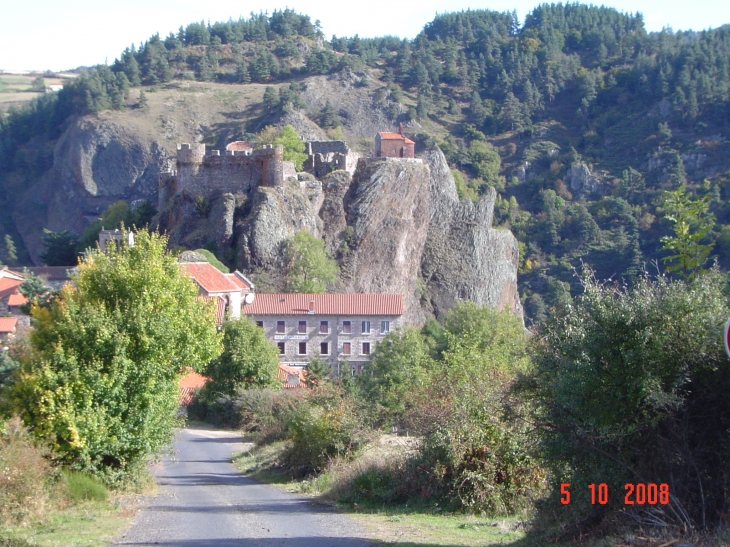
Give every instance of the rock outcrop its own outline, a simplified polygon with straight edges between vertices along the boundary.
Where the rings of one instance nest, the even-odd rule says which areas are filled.
[[[117,124],[111,117],[99,116],[76,119],[57,142],[53,154],[53,164],[18,201],[13,217],[17,227],[33,260],[38,264],[42,246],[43,228],[80,233],[112,203],[120,199],[130,202],[140,199],[155,200],[159,171],[167,165],[167,152],[154,140],[135,130],[134,126]]]
[[[506,309],[519,316],[523,315],[517,289],[518,246],[510,231],[491,228],[496,192],[489,192],[476,204],[467,199],[460,201],[447,162],[439,149],[425,153],[422,159],[369,158],[360,160],[353,176],[344,171],[331,172],[320,182],[310,175],[300,173],[297,181],[291,180],[278,188],[258,187],[249,197],[221,194],[203,209],[181,194],[166,213],[172,244],[200,246],[213,239],[224,249],[227,238],[234,241],[238,268],[245,272],[264,276],[267,290],[282,290],[284,245],[287,239],[303,229],[324,240],[328,255],[338,258],[341,271],[339,281],[330,289],[339,292],[396,292],[404,295],[404,324],[421,325],[430,315],[441,317],[460,301],[471,300],[480,305]]]
[[[592,193],[601,193],[603,190],[603,185],[599,178],[593,174],[585,163],[575,163],[566,171],[566,181],[569,181],[569,186],[572,191],[580,191]]]
[[[237,223],[236,229],[237,235],[238,267],[244,271],[255,269],[280,269],[282,265],[283,247],[286,240],[305,228],[318,238],[322,232],[322,221],[317,214],[322,203],[322,184],[310,177],[300,181],[287,181],[283,187],[276,188],[260,187],[254,193],[249,213]]]
[[[361,159],[343,203],[348,225],[352,227],[351,249],[343,260],[342,271],[343,288],[348,292],[392,292],[404,294],[404,324],[421,325],[426,317],[420,305],[420,296],[418,288],[418,273],[429,226],[429,168],[422,160],[412,159],[370,158]]]
[[[430,167],[429,202],[430,223],[421,262],[421,274],[428,290],[423,302],[426,310],[440,318],[459,301],[470,300],[480,305],[495,308],[505,308],[522,318],[522,310],[517,286],[518,250],[517,240],[510,231],[492,228],[493,212],[496,193],[492,188],[475,204],[469,199],[458,201],[454,181],[445,158],[440,150],[426,151],[423,157]]]

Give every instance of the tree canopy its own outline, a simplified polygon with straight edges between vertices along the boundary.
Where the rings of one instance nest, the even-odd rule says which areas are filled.
[[[334,281],[339,272],[336,262],[326,256],[324,241],[313,236],[306,230],[302,230],[287,241],[286,250],[287,272],[286,284],[288,292],[309,293],[324,293],[328,284]]]
[[[11,399],[15,410],[40,438],[48,439],[65,462],[73,468],[101,473],[110,482],[121,479],[144,463],[145,458],[168,443],[175,423],[179,392],[176,380],[188,366],[198,370],[221,352],[212,305],[199,300],[194,282],[183,276],[174,257],[167,253],[165,237],[140,231],[135,234],[135,245],[103,254],[92,250],[80,264],[73,286],[66,285],[48,308],[32,307],[31,314],[35,328],[31,336],[31,355],[14,384]]]

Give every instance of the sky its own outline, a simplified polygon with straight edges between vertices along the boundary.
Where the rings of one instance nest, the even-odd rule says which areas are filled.
[[[521,21],[541,1],[535,0],[421,0],[400,3],[392,0],[295,0],[254,2],[250,0],[216,0],[209,2],[198,0],[126,0],[122,2],[109,2],[102,0],[2,0],[3,7],[0,22],[0,71],[63,70],[115,61],[125,47],[145,41],[157,31],[162,37],[194,21],[224,21],[248,16],[252,12],[289,8],[309,15],[313,21],[320,20],[325,35],[372,37],[390,35],[411,39],[438,13],[475,9],[506,11],[516,10]],[[604,5],[626,12],[643,14],[647,30],[656,31],[668,26],[675,30],[702,30],[730,23],[730,2],[718,0],[695,0],[690,3],[685,0],[608,0]]]

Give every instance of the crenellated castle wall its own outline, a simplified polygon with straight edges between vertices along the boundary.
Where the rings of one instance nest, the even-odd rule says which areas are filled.
[[[163,207],[166,202],[179,192],[189,196],[207,197],[214,193],[248,193],[257,186],[277,187],[282,185],[284,176],[283,149],[281,145],[265,145],[262,149],[252,150],[213,150],[206,152],[204,144],[193,144],[183,143],[178,146],[175,170],[161,173],[159,178],[158,193],[159,208]]]

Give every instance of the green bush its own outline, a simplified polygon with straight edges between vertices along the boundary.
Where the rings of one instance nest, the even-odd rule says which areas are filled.
[[[631,511],[624,503],[625,483],[669,483],[672,503],[631,510],[639,523],[675,525],[684,528],[711,526],[728,513],[730,473],[730,364],[723,348],[723,326],[730,314],[726,277],[715,269],[688,282],[641,278],[632,285],[602,284],[586,273],[583,279],[584,293],[548,320],[535,343],[536,371],[521,382],[521,395],[535,400],[537,408],[530,421],[540,425],[542,456],[552,475],[552,495],[543,508],[542,517],[563,529],[580,522],[599,522],[612,511]],[[586,488],[590,484],[607,483],[610,493],[608,505],[591,504]],[[571,503],[563,508],[558,500],[561,482],[572,484]]]
[[[355,401],[344,393],[339,386],[325,384],[310,392],[289,414],[286,429],[287,436],[293,443],[287,458],[290,466],[302,475],[321,471],[331,459],[337,456],[348,456],[353,454],[367,438],[366,432],[359,420]]]
[[[76,471],[69,470],[63,472],[63,478],[66,488],[68,497],[74,501],[83,501],[87,500],[102,501],[106,501],[108,494],[107,490],[104,484],[97,479],[87,474]]]

